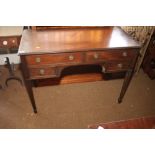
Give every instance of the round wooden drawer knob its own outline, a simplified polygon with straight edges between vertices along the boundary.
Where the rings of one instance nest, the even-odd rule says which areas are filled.
[[[39,57],[38,57],[35,59],[36,63],[40,63],[41,62],[41,58]]]
[[[127,52],[123,52],[122,56],[123,55],[125,57],[127,57]]]
[[[7,40],[3,41],[3,45],[7,45],[9,43],[6,41]]]
[[[117,65],[119,68],[122,68],[123,66],[121,63]]]
[[[12,43],[15,43],[15,40],[12,40]]]
[[[70,61],[74,60],[74,56],[72,55],[70,55],[69,58]]]
[[[96,59],[100,58],[99,57],[99,56],[96,52],[94,55],[95,60]]]
[[[106,69],[103,65],[102,67],[102,72],[105,73],[106,71]]]
[[[44,75],[45,74],[45,70],[44,69],[40,69],[40,72],[39,70],[40,75]]]

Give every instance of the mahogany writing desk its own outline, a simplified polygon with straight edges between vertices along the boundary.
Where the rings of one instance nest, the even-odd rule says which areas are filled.
[[[33,81],[37,79],[44,79],[51,78],[60,77],[63,69],[71,66],[86,65],[101,65],[103,73],[110,73],[117,72],[126,71],[126,75],[118,101],[120,104],[121,102],[130,82],[133,75],[135,64],[139,54],[140,45],[135,41],[119,27],[106,27],[86,28],[75,28],[48,30],[44,31],[26,30],[23,31],[22,37],[19,49],[19,53],[21,60],[22,71],[26,87],[34,112],[37,113],[37,109],[35,103],[32,87],[33,87]]]

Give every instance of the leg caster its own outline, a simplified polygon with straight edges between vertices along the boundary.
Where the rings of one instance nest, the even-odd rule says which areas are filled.
[[[37,114],[38,113],[36,108],[35,110],[34,108],[34,113]]]
[[[122,103],[122,99],[118,98],[118,104],[121,104]]]

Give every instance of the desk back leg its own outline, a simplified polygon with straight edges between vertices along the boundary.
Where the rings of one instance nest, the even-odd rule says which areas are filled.
[[[119,98],[118,99],[118,103],[121,103],[124,96],[126,92],[132,78],[133,74],[133,69],[129,69],[131,70],[128,70],[125,76],[125,77],[122,88],[120,94]]]

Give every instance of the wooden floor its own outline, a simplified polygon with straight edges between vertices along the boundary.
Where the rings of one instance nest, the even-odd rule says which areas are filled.
[[[9,81],[9,86],[3,88],[5,89],[0,90],[0,128],[6,129],[11,128],[42,129],[46,128],[51,129],[88,129],[88,126],[96,124],[114,122],[116,121],[133,119],[143,117],[155,116],[155,80],[150,80],[146,74],[141,70],[139,74],[134,77],[124,98],[122,104],[117,104],[117,99],[120,92],[121,86],[122,88],[123,79],[80,83],[73,83],[72,79],[77,82],[78,76],[74,75],[70,75],[70,78],[64,75],[63,79],[67,78],[71,80],[73,84],[68,84],[58,85],[43,87],[34,87],[33,89],[37,107],[38,109],[38,113],[37,115],[33,113],[32,109],[25,87],[21,85],[18,81]],[[3,86],[8,73],[6,69],[2,69],[2,74],[0,77],[0,82]],[[92,77],[82,75],[84,79],[91,79]],[[21,75],[18,69],[15,74],[21,77]],[[95,77],[99,73],[94,73]]]

